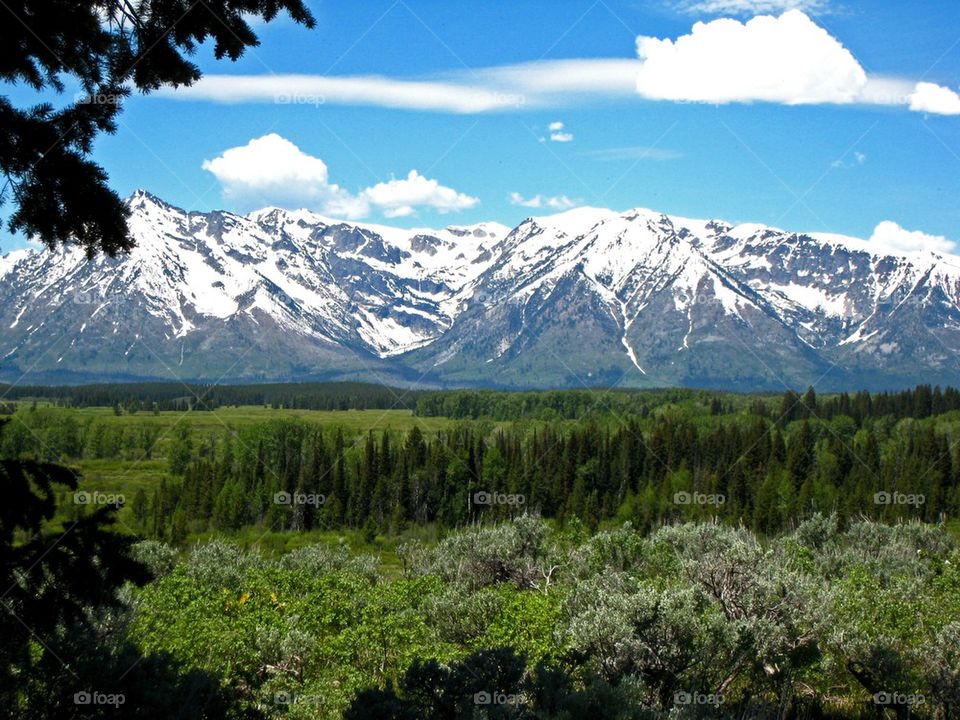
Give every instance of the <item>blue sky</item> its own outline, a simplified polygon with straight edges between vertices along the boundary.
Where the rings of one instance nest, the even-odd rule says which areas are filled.
[[[247,210],[266,205],[306,206],[324,213],[408,226],[462,224],[492,219],[512,226],[525,217],[581,204],[625,209],[640,206],[680,215],[766,223],[796,230],[837,232],[869,238],[883,220],[926,235],[904,233],[899,240],[947,247],[960,238],[960,67],[960,7],[952,2],[833,2],[829,0],[697,0],[486,3],[374,0],[362,3],[309,0],[318,27],[309,31],[285,19],[258,27],[263,44],[236,63],[214,61],[207,48],[197,58],[207,77],[194,89],[131,98],[126,104],[118,134],[99,140],[94,153],[121,195],[142,187],[183,208]],[[23,243],[4,237],[4,251]]]

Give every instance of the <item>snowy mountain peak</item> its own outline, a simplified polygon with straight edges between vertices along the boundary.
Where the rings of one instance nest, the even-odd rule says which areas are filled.
[[[716,385],[749,389],[816,382],[884,386],[927,380],[960,381],[960,258],[944,254],[884,252],[863,240],[816,233],[794,233],[761,225],[683,218],[640,207],[621,212],[600,208],[577,208],[553,215],[529,217],[512,229],[492,222],[434,228],[401,228],[324,217],[308,210],[262,209],[246,214],[185,212],[142,190],[129,197],[131,231],[137,244],[128,257],[87,259],[78,249],[16,251],[0,259],[0,376],[14,376],[33,366],[53,379],[113,378],[280,379],[299,377],[357,377],[408,382],[425,375],[434,382],[531,386],[609,383]]]
[[[141,188],[136,190],[127,198],[126,202],[132,210],[143,210],[152,207],[162,210],[172,210],[182,212],[181,210],[146,190]]]

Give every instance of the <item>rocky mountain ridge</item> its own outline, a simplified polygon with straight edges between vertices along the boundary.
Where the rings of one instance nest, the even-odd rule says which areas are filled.
[[[646,210],[575,209],[552,216],[528,218],[513,229],[496,223],[411,230],[329,219],[304,210],[263,209],[249,214],[185,212],[141,190],[129,198],[137,247],[127,257],[87,259],[80,249],[15,251],[0,260],[0,379],[14,381],[29,372],[32,382],[149,379],[228,381],[353,378],[407,384],[526,387],[691,385],[743,389],[898,387],[919,382],[960,382],[960,258],[951,255],[883,252],[862,240],[834,235],[800,234],[762,226],[687,219]]]

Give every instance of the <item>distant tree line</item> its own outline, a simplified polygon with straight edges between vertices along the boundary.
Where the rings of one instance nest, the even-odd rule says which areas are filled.
[[[849,416],[859,425],[869,418],[891,417],[897,419],[909,418],[922,419],[960,409],[960,391],[952,387],[942,389],[938,386],[918,385],[914,389],[897,392],[870,393],[865,390],[854,394],[841,393],[818,400],[814,392],[809,389],[802,398],[797,394],[789,391],[784,394],[779,409],[779,417],[786,421],[812,416],[828,419],[841,415]]]
[[[737,412],[746,409],[753,413],[787,422],[803,417],[815,416],[827,420],[839,414],[849,416],[859,425],[865,418],[887,416],[898,418],[922,418],[960,409],[960,391],[951,387],[944,388],[919,385],[909,391],[871,393],[867,391],[832,394],[818,400],[812,388],[802,395],[790,389],[778,401],[775,396],[726,393],[689,389],[635,390],[625,389],[510,392],[487,390],[427,391],[418,395],[414,414],[424,417],[479,418],[502,420],[524,418],[551,419],[555,418],[576,419],[589,414],[631,414],[645,416],[655,408],[674,403],[694,403],[707,407],[713,415]]]
[[[426,391],[419,395],[415,407],[415,414],[422,417],[489,418],[496,420],[512,420],[522,418],[551,419],[577,419],[589,414],[631,414],[645,416],[653,408],[667,404],[693,401],[707,404],[716,401],[715,412],[733,409],[735,398],[741,404],[737,396],[725,395],[723,399],[708,391],[683,389],[645,390],[612,388],[604,390],[600,389],[537,391],[458,390],[444,391]]]
[[[645,418],[652,410],[666,405],[690,403],[706,408],[714,415],[745,411],[786,422],[812,415],[826,420],[838,415],[850,416],[858,425],[867,417],[922,418],[960,409],[960,390],[922,385],[900,392],[866,392],[832,394],[820,398],[816,404],[800,402],[811,398],[788,390],[779,401],[775,396],[728,393],[682,388],[645,390],[620,388],[542,391],[504,391],[473,389],[451,390],[413,390],[359,382],[317,382],[313,383],[273,383],[241,385],[214,385],[171,383],[131,383],[66,386],[0,386],[0,396],[8,402],[0,405],[0,414],[14,411],[10,401],[43,399],[65,407],[113,407],[118,414],[166,410],[212,410],[226,406],[256,405],[282,409],[331,410],[364,409],[412,409],[416,416],[504,420],[533,419],[579,419],[589,415],[637,415]]]
[[[129,413],[154,410],[212,410],[225,406],[257,405],[288,409],[326,410],[413,408],[420,392],[361,382],[317,382],[238,385],[215,385],[168,383],[129,383],[68,386],[0,386],[0,396],[9,400],[40,399],[51,401],[59,405],[78,407],[114,407]]]

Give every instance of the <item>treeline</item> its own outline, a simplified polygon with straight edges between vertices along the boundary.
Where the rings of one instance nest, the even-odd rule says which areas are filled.
[[[646,416],[652,408],[671,403],[692,402],[711,406],[715,412],[729,411],[744,404],[736,396],[727,395],[722,399],[712,392],[677,388],[661,390],[618,389],[533,391],[528,392],[481,390],[426,391],[419,396],[415,408],[415,414],[422,417],[487,418],[498,420],[511,420],[523,418],[548,419],[578,419],[590,414],[629,414]]]
[[[322,383],[290,383],[235,385],[214,385],[170,383],[140,383],[69,386],[0,386],[0,396],[10,400],[39,399],[51,401],[59,405],[78,407],[116,407],[128,412],[147,410],[211,410],[225,406],[258,405],[289,409],[325,410],[413,408],[420,392],[360,382],[326,382]]]
[[[829,395],[815,403],[812,391],[802,396],[790,390],[781,398],[678,388],[651,390],[624,389],[535,391],[451,390],[412,390],[358,382],[322,382],[237,385],[214,385],[170,383],[141,383],[68,386],[0,386],[0,396],[8,402],[0,406],[0,413],[13,412],[12,400],[43,400],[67,407],[113,407],[119,413],[165,410],[211,410],[227,406],[258,405],[281,409],[329,410],[366,409],[412,409],[416,416],[505,420],[530,419],[579,419],[588,416],[646,416],[656,409],[669,405],[689,406],[717,415],[746,411],[786,423],[809,414],[827,420],[841,414],[852,418],[859,426],[865,419],[885,416],[919,419],[960,409],[960,391],[951,387],[944,388],[921,385],[907,391],[872,393],[866,391]]]
[[[785,392],[777,412],[778,419],[782,422],[813,416],[824,419],[831,419],[837,416],[849,416],[859,425],[869,418],[891,417],[897,419],[909,418],[922,419],[960,409],[960,391],[952,387],[942,389],[938,386],[918,385],[914,389],[893,393],[889,392],[871,393],[864,391],[853,394],[843,393],[829,396],[824,400],[818,400],[813,390],[808,390],[803,397],[794,392]],[[753,405],[754,409],[761,407],[762,403]]]
[[[141,501],[138,519],[150,535],[178,542],[191,533],[259,525],[275,529],[306,530],[319,527],[352,527],[374,532],[399,532],[410,524],[436,523],[445,527],[511,517],[528,510],[563,522],[573,517],[593,528],[606,519],[629,520],[643,531],[675,521],[717,519],[768,534],[791,528],[815,512],[835,513],[843,521],[862,516],[886,520],[909,518],[936,523],[960,511],[960,455],[948,440],[956,428],[938,418],[870,421],[860,427],[847,415],[821,421],[811,417],[784,424],[756,415],[683,417],[666,414],[614,423],[592,421],[519,424],[494,429],[488,422],[465,422],[428,436],[417,427],[405,434],[387,431],[345,438],[342,430],[288,419],[250,427],[220,438],[209,438],[193,450],[189,436],[177,439],[180,477],[160,485],[149,504]]]
[[[812,388],[802,395],[794,391],[786,391],[779,400],[770,396],[737,394],[685,389],[637,390],[618,389],[517,392],[478,390],[434,391],[423,392],[415,404],[415,414],[422,417],[439,417],[505,420],[524,418],[549,419],[576,419],[591,415],[637,415],[645,418],[654,409],[671,404],[681,404],[705,409],[714,415],[736,413],[744,410],[785,423],[804,417],[830,419],[839,415],[850,416],[859,426],[866,419],[886,416],[919,419],[960,409],[960,391],[951,387],[944,388],[919,385],[913,389],[900,392],[866,392],[832,394],[818,400]]]

